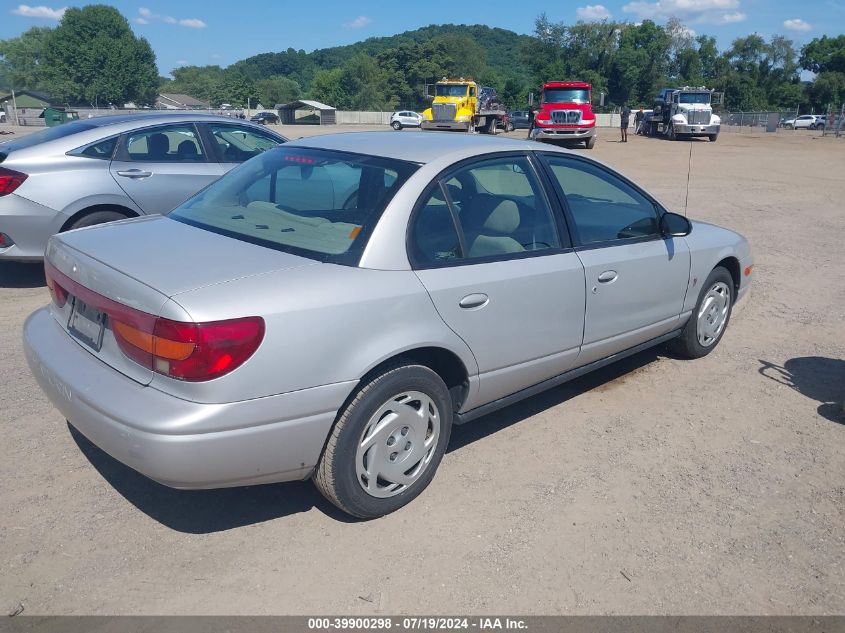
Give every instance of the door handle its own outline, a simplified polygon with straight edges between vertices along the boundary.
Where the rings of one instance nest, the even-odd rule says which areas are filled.
[[[489,302],[489,298],[486,294],[480,293],[475,293],[466,296],[459,301],[459,306],[464,309],[470,309],[483,307]]]
[[[117,171],[118,176],[133,178],[145,178],[151,176],[152,174],[151,172],[143,171],[139,169],[132,169],[128,170],[123,170]]]
[[[612,270],[608,270],[600,274],[598,278],[598,282],[603,283],[610,283],[616,280],[618,276],[617,272]]]

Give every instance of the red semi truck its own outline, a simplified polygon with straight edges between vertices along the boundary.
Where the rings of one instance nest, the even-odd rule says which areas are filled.
[[[592,99],[592,87],[590,83],[554,81],[545,83],[541,91],[539,109],[536,114],[530,138],[540,141],[566,143],[584,142],[587,149],[592,149],[596,141],[596,119],[591,107]]]

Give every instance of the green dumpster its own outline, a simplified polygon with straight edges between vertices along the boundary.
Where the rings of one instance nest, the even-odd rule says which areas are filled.
[[[45,119],[45,125],[48,127],[53,127],[72,120],[78,120],[78,111],[64,108],[50,106],[45,108],[39,117]]]

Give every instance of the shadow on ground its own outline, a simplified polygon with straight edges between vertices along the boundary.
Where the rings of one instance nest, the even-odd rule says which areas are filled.
[[[42,287],[46,285],[43,266],[39,263],[0,262],[0,287],[11,288],[33,288]]]
[[[758,373],[770,379],[794,389],[806,397],[821,403],[817,409],[818,414],[826,419],[845,425],[845,412],[843,402],[845,398],[845,360],[814,356],[788,359],[782,366],[760,359],[761,366]]]
[[[97,447],[69,424],[70,433],[82,452],[106,481],[130,502],[153,519],[176,531],[195,534],[212,533],[259,523],[311,510],[315,507],[337,521],[346,522],[355,521],[323,498],[310,481],[213,490],[181,491],[158,484],[114,459]],[[659,348],[642,352],[604,368],[467,424],[454,427],[448,452],[457,451],[470,444],[588,391],[613,387],[612,383],[626,379],[638,370],[659,358]]]

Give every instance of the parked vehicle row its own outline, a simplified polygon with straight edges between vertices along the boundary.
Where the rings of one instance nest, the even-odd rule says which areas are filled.
[[[783,127],[790,129],[802,129],[823,130],[826,124],[826,115],[803,115],[783,121]]]
[[[327,499],[352,516],[370,518],[390,513],[416,498],[431,481],[449,443],[451,428],[648,347],[668,341],[684,357],[708,355],[724,337],[733,306],[749,289],[753,261],[747,240],[731,231],[671,213],[644,189],[600,162],[537,142],[466,135],[355,133],[299,139],[259,153],[165,215],[132,219],[59,234],[48,240],[45,267],[52,302],[28,318],[24,331],[25,356],[39,385],[70,423],[106,453],[158,482],[178,488],[212,488],[312,478]],[[97,133],[72,146],[80,151],[115,152],[146,154],[153,143],[147,132],[114,129],[118,149],[108,149]],[[172,130],[170,155],[191,135],[198,149],[219,151],[211,120]],[[130,141],[146,133],[144,151]]]

